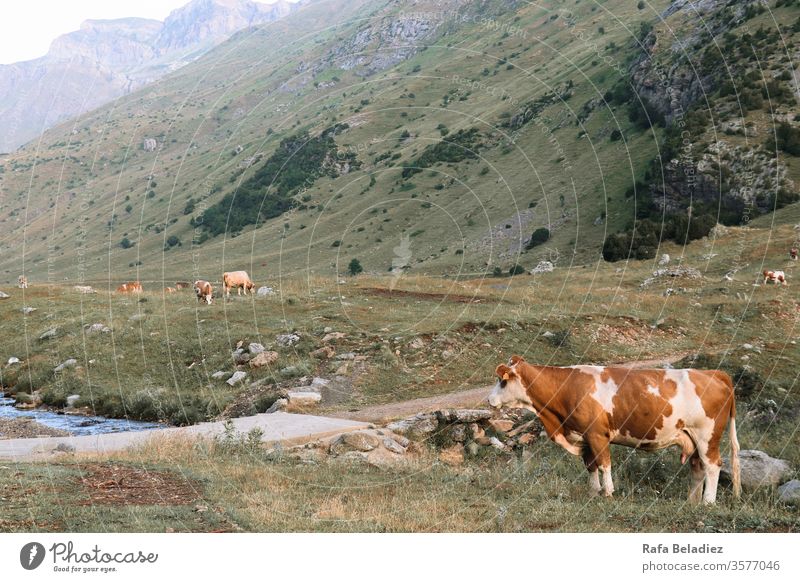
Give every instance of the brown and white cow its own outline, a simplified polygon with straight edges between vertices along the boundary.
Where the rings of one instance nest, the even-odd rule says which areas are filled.
[[[22,275],[21,274],[18,278],[18,287],[24,289],[28,288],[28,281],[26,276]]]
[[[169,294],[176,293],[176,289],[172,287],[165,287],[165,293]]]
[[[491,407],[513,407],[530,409],[539,416],[549,437],[569,452],[582,458],[589,473],[592,493],[611,496],[614,490],[611,472],[610,444],[615,444],[648,450],[679,446],[682,450],[681,462],[690,459],[691,473],[689,501],[715,503],[721,463],[720,443],[725,427],[730,419],[731,466],[734,494],[738,497],[741,491],[738,453],[739,447],[736,435],[734,391],[730,376],[717,370],[669,369],[641,369],[593,366],[556,367],[530,365],[521,356],[513,356],[507,365],[499,365],[496,370],[498,381],[488,398]],[[601,488],[599,470],[604,474]]]
[[[116,291],[122,293],[143,293],[143,287],[139,281],[135,281],[133,282],[128,282],[124,283],[117,288]]]
[[[784,271],[780,270],[764,270],[763,273],[764,279],[765,286],[769,280],[777,284],[787,285],[786,279]]]
[[[237,288],[237,295],[241,295],[241,290],[244,289],[245,295],[256,286],[254,284],[250,279],[248,273],[245,271],[236,271],[232,272],[227,272],[223,273],[223,284],[226,295],[230,297],[230,288]]]
[[[799,254],[798,248],[792,247],[789,252],[790,258],[790,259],[796,261],[798,260],[798,252]]]
[[[203,280],[197,280],[194,284],[194,288],[198,301],[205,301],[209,306],[212,302],[213,294],[213,288],[211,284],[207,281]]]
[[[191,284],[189,282],[183,281],[179,281],[175,283],[176,290],[177,289],[186,289],[190,288]]]

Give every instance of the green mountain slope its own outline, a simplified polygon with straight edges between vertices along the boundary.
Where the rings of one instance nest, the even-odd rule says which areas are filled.
[[[258,283],[294,274],[343,275],[353,257],[369,272],[379,274],[394,268],[422,274],[482,273],[519,264],[529,269],[545,258],[564,266],[597,261],[608,235],[631,229],[638,201],[652,207],[653,194],[625,195],[636,181],[657,192],[653,163],[670,133],[670,115],[658,114],[659,101],[642,88],[650,86],[642,54],[673,54],[679,45],[690,63],[706,58],[707,38],[684,47],[693,8],[682,2],[552,2],[533,4],[509,0],[418,2],[321,0],[277,22],[243,32],[195,62],[143,90],[47,132],[41,140],[0,161],[0,280],[11,281],[24,270],[32,281],[217,279],[223,269],[247,268]],[[709,30],[712,39],[771,24],[785,45],[770,62],[775,75],[782,75],[796,34],[792,25],[800,14],[793,2],[779,2],[779,9],[736,15]],[[329,128],[334,128],[323,155],[280,154],[281,144],[307,139],[315,145]],[[786,168],[784,188],[794,189],[794,155],[780,147],[771,155]],[[543,227],[551,232],[548,240],[526,251],[532,233]],[[765,138],[773,112],[752,112]],[[791,128],[795,123],[788,98],[779,113]],[[615,99],[618,87],[631,87],[634,98]],[[722,121],[712,119],[703,127],[719,136]],[[726,2],[710,2],[714,16],[729,9]],[[723,81],[707,87],[719,95]]]

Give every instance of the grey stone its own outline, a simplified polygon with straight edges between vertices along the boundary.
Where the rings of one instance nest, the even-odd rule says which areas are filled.
[[[13,356],[8,359],[7,364],[9,366],[11,365],[20,363],[20,359],[17,357],[13,357]]]
[[[76,394],[74,394],[67,397],[66,400],[67,407],[68,407],[72,408],[77,402],[80,398],[80,395]]]
[[[245,352],[244,350],[240,348],[232,352],[232,357],[235,364],[240,365],[246,364],[250,361],[251,357],[249,353]]]
[[[415,350],[424,348],[425,345],[424,342],[421,338],[414,338],[410,343],[409,341],[408,347],[411,349],[415,349]]]
[[[471,423],[489,419],[493,416],[492,411],[484,409],[445,409],[437,412],[437,416],[441,422]]]
[[[210,375],[214,379],[220,379],[228,375],[228,373],[224,371],[217,371]]]
[[[300,335],[296,333],[290,333],[288,334],[283,334],[276,336],[276,340],[279,345],[283,347],[291,347],[299,343],[300,339]]]
[[[663,253],[658,263],[659,266],[664,266],[668,265],[671,259],[669,254],[665,253]]]
[[[777,486],[788,478],[791,473],[791,467],[786,460],[773,458],[759,450],[740,450],[739,457],[741,472],[741,483],[743,488],[751,490],[761,487]],[[729,459],[726,455],[723,459],[723,471],[730,479],[730,468]]]
[[[330,447],[330,454],[339,455],[349,451],[358,451],[367,452],[372,450],[381,445],[381,438],[369,431],[355,431],[342,434],[333,441]]]
[[[111,329],[101,323],[94,323],[94,324],[83,326],[87,333],[107,333],[111,332]]]
[[[139,314],[135,314],[129,317],[129,321],[134,322],[141,321],[145,319],[146,318],[146,314],[140,313]]]
[[[46,331],[42,333],[39,337],[40,340],[51,339],[57,336],[57,329],[55,328],[51,328]]]
[[[263,296],[274,295],[275,291],[271,287],[265,286],[261,286],[257,291],[257,295],[259,296]]]
[[[74,367],[77,363],[77,359],[71,358],[66,360],[58,366],[54,368],[54,372],[60,372],[69,367]]]
[[[0,299],[6,299],[10,297],[10,295],[9,295],[4,292],[0,291]]]
[[[328,332],[322,339],[322,343],[327,343],[341,339],[344,339],[346,336],[346,334],[342,332]]]
[[[28,306],[21,308],[21,310],[24,315],[28,315],[36,311],[37,311],[37,309],[33,307],[26,307]]]
[[[235,371],[232,375],[226,382],[228,385],[233,386],[245,379],[247,375],[246,372],[240,371]]]
[[[285,410],[287,408],[289,401],[285,398],[278,398],[273,404],[270,408],[266,410],[266,413],[272,413]]]
[[[347,352],[337,355],[336,358],[338,360],[354,360],[356,356],[355,353],[351,352]]]
[[[800,505],[800,480],[795,479],[785,483],[778,488],[779,501],[789,504],[796,505]]]
[[[65,443],[59,443],[53,450],[58,452],[71,453],[75,452],[75,447],[69,444]]]
[[[438,429],[438,421],[435,414],[431,413],[421,413],[414,416],[387,424],[387,429],[412,439],[423,439]]]
[[[554,266],[552,262],[545,260],[538,262],[537,266],[530,271],[531,274],[538,274],[550,272],[554,271]]]
[[[93,294],[98,293],[91,286],[87,286],[77,285],[75,287],[74,285],[74,290],[80,293],[85,294]]]
[[[382,444],[385,448],[390,451],[399,454],[403,454],[406,452],[406,448],[403,446],[396,440],[387,436],[383,438]]]
[[[265,347],[262,344],[253,342],[248,345],[248,351],[251,355],[255,355],[261,353],[265,351]]]

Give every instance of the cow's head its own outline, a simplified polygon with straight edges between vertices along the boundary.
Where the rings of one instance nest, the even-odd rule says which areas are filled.
[[[494,408],[509,407],[513,408],[518,407],[529,408],[532,404],[527,392],[526,388],[522,382],[520,377],[514,367],[502,364],[496,367],[497,382],[488,398],[488,403]],[[523,359],[515,355],[512,359],[512,366]]]

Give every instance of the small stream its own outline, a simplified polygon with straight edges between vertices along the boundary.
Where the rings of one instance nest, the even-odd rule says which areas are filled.
[[[99,416],[92,416],[61,414],[47,410],[39,410],[35,409],[21,410],[14,407],[15,402],[13,398],[5,397],[4,393],[0,391],[0,418],[8,419],[19,418],[29,418],[43,425],[67,431],[74,435],[91,435],[118,432],[148,430],[162,428],[166,425],[159,423],[107,418]]]

